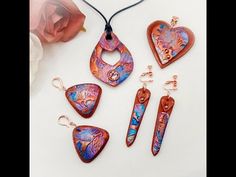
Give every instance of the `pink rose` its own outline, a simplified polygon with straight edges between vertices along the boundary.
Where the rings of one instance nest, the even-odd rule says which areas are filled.
[[[84,30],[83,26],[85,18],[85,15],[81,13],[77,7],[72,0],[30,0],[30,31],[37,35],[42,42],[49,43],[60,41],[66,42],[73,38],[79,31]]]

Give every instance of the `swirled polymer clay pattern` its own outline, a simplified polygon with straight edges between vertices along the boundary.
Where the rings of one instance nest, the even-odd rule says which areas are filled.
[[[90,68],[93,75],[100,80],[107,84],[112,86],[116,86],[123,82],[131,73],[133,69],[133,59],[129,51],[125,46],[126,45],[122,44],[114,33],[111,33],[112,39],[113,40],[108,40],[105,38],[106,34],[105,32],[102,36],[93,53],[90,60]],[[111,65],[107,63],[102,60],[102,54],[103,50],[105,50],[111,52],[115,50],[119,51],[121,56],[120,60],[114,65]]]
[[[175,57],[179,52],[185,48],[189,41],[189,37],[187,33],[184,28],[181,27],[171,28],[165,24],[159,24],[158,26],[153,29],[152,36],[152,40],[155,46],[155,48],[161,61],[163,65]]]
[[[134,107],[134,109],[132,119],[129,126],[127,138],[127,142],[130,144],[133,143],[134,140],[137,134],[138,129],[140,125],[141,120],[143,116],[145,109],[146,109],[144,104],[136,104]]]
[[[155,131],[155,135],[152,152],[154,153],[154,155],[158,153],[160,149],[164,135],[165,131],[169,118],[169,117],[168,113],[164,112],[160,112],[158,116],[159,124]]]
[[[87,126],[79,126],[75,128],[73,132],[73,138],[75,146],[76,149],[78,154],[82,161],[87,162],[91,162],[102,150],[106,144],[109,138],[109,135],[107,131],[97,127]]]
[[[66,96],[69,101],[71,104],[76,110],[80,114],[84,117],[90,117],[95,110],[101,94],[101,89],[98,85],[94,84],[78,84],[80,85],[76,85],[70,88],[66,91]]]

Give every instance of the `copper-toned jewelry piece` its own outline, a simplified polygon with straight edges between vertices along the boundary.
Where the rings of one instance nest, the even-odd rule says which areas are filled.
[[[173,17],[171,23],[172,24],[169,24],[163,21],[157,21],[153,22],[151,25],[150,24],[147,30],[147,35],[150,47],[157,61],[161,68],[164,68],[172,63],[177,60],[188,52],[193,45],[194,43],[194,36],[193,32],[189,29],[185,27],[174,27],[177,23],[178,19],[178,17]]]
[[[65,91],[65,95],[67,99],[72,106],[82,117],[86,118],[90,118],[94,113],[96,109],[100,99],[102,92],[102,90],[100,86],[96,84],[91,83],[87,83],[75,85],[67,89],[65,87],[61,79],[57,77],[52,80],[52,85],[60,90]]]
[[[98,156],[105,146],[107,142],[109,139],[109,133],[105,130],[97,127],[85,125],[78,126],[73,122],[71,122],[67,116],[63,115],[59,117],[58,122],[60,125],[68,127],[74,127],[73,133],[72,133],[74,145],[77,153],[80,158],[83,162],[88,163],[92,161]]]
[[[154,156],[156,156],[160,150],[163,139],[168,122],[174,106],[175,102],[174,97],[173,99],[170,95],[170,91],[173,90],[177,90],[177,75],[174,75],[172,81],[167,81],[165,84],[164,88],[167,92],[167,95],[162,97],[161,97],[158,110],[155,126],[153,136],[152,145],[151,150]],[[166,88],[167,84],[168,85],[172,84],[172,88]]]
[[[147,106],[151,95],[151,93],[146,87],[147,83],[154,82],[152,81],[154,80],[150,79],[153,75],[152,71],[152,66],[150,65],[149,64],[148,69],[149,71],[144,73],[140,76],[140,80],[143,84],[143,87],[138,90],[135,99],[133,109],[131,116],[129,125],[126,137],[126,144],[128,147],[132,145],[133,144],[135,140],[140,126],[145,112]],[[143,79],[146,77],[148,77],[148,79]]]
[[[101,37],[92,54],[90,60],[90,69],[92,73],[96,78],[109,85],[115,87],[117,86],[127,79],[133,70],[134,64],[132,56],[128,49],[118,38],[113,31],[111,24],[111,19],[112,21],[113,17],[122,12],[139,4],[145,0],[140,0],[137,2],[116,12],[107,20],[105,16],[96,8],[91,4],[86,1],[88,0],[81,0],[84,2],[92,8],[98,13],[99,13],[104,20],[106,24],[105,26],[105,30]],[[117,50],[120,54],[121,58],[120,59],[116,64],[112,65],[108,63],[105,62],[102,58],[102,54],[104,51],[113,52]]]

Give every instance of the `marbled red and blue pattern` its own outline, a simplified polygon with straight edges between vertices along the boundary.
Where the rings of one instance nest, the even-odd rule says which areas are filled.
[[[126,139],[126,145],[129,147],[133,144],[135,140],[137,135],[146,109],[148,105],[151,94],[150,90],[149,90],[146,88],[141,88],[137,91],[134,103],[133,110],[131,116],[130,121],[127,132]]]
[[[75,128],[73,132],[73,139],[76,150],[80,158],[83,162],[88,163],[95,159],[103,149],[109,139],[109,133],[105,130],[97,127],[89,126],[79,126]]]
[[[153,28],[152,36],[152,40],[154,44],[157,53],[158,53],[160,60],[162,64],[165,64],[175,57],[186,47],[189,42],[189,37],[187,32],[185,28],[182,27],[170,28],[169,25],[165,24],[166,23],[162,23]]]
[[[166,127],[168,123],[169,118],[169,114],[165,112],[160,112],[158,115],[157,119],[158,119],[159,124],[156,128],[154,132],[154,136],[155,136],[153,140],[152,150],[153,154],[154,155],[158,154],[159,151],[161,146],[165,131]]]
[[[127,137],[126,142],[127,140],[127,145],[130,146],[134,141],[137,135],[140,124],[142,120],[143,116],[144,113],[146,108],[144,104],[137,104],[134,106],[133,115],[134,116],[132,116],[128,130]]]
[[[133,70],[134,65],[133,60],[131,54],[124,44],[121,43],[117,37],[113,32],[111,33],[112,39],[113,40],[107,40],[106,37],[106,33],[105,31],[99,42],[95,48],[90,60],[90,69],[93,75],[100,80],[105,83],[109,85],[114,87],[120,84],[129,77],[129,76]],[[111,65],[103,61],[102,57],[102,53],[104,50],[110,52],[114,52],[112,51],[118,50],[121,56],[120,60],[114,65]]]
[[[79,114],[85,118],[88,118],[92,116],[96,109],[98,103],[100,99],[100,94],[101,96],[102,91],[101,87],[95,84],[87,83],[83,84],[81,84],[70,87],[66,92],[66,96],[71,105],[72,105]]]

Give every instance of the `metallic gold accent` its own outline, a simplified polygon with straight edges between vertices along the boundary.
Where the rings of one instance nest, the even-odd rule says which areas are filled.
[[[171,22],[172,29],[175,25],[176,25],[179,19],[178,17],[174,16],[173,15]]]
[[[145,72],[141,74],[139,78],[140,82],[144,83],[143,84],[144,91],[146,89],[147,83],[150,83],[154,81],[151,79],[150,79],[153,75],[152,69],[152,65],[148,65],[147,69],[148,67],[148,72]],[[146,77],[147,75],[148,79],[144,79],[144,77]]]
[[[169,81],[166,81],[163,87],[163,89],[167,91],[167,96],[171,95],[170,94],[170,91],[174,91],[177,90],[177,78],[178,76],[177,75],[173,75],[173,80]],[[167,85],[169,85],[172,84],[171,86],[173,87],[170,88],[166,88]]]
[[[110,70],[107,74],[109,80],[113,81],[117,81],[120,77],[119,71],[118,73],[116,70]]]

